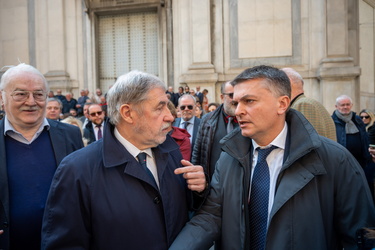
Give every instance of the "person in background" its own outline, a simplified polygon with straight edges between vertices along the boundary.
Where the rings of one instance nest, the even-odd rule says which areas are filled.
[[[198,131],[195,144],[192,155],[192,163],[196,165],[201,165],[204,169],[206,174],[211,178],[214,172],[216,163],[221,153],[221,147],[220,140],[238,126],[237,120],[235,116],[235,107],[233,100],[233,87],[229,81],[222,84],[220,89],[222,94],[220,95],[222,103],[216,110],[207,114],[202,119]]]
[[[202,93],[202,100],[201,102],[203,111],[206,113],[208,112],[208,96],[207,98],[208,90],[206,89],[204,89]]]
[[[188,219],[189,205],[197,205],[198,210],[202,198],[199,193],[206,189],[207,184],[202,166],[193,166],[190,162],[183,160],[178,146],[168,134],[173,118],[167,106],[168,100],[165,93],[165,85],[160,79],[153,75],[137,71],[133,71],[119,77],[115,84],[107,93],[109,123],[105,126],[103,139],[89,145],[83,149],[66,157],[59,167],[52,183],[45,211],[42,232],[42,249],[120,249],[125,248],[130,250],[145,249],[164,250],[168,248]],[[191,203],[193,198],[199,203]]]
[[[58,98],[63,103],[66,98],[63,94],[62,96],[62,90],[61,89],[57,89],[56,94],[54,97]]]
[[[190,161],[191,155],[191,148],[190,139],[191,135],[184,129],[172,126],[172,124],[171,124],[169,133],[168,133],[176,142],[179,145],[182,156],[184,160]],[[177,117],[177,112],[175,107],[173,103],[171,101],[169,102],[168,103],[168,108],[170,111],[175,120]]]
[[[198,102],[202,105],[200,106],[203,106],[203,94],[200,90],[200,86],[196,86],[196,89],[195,94],[198,98]]]
[[[375,128],[374,124],[375,120],[375,116],[373,112],[367,109],[364,109],[360,111],[359,115],[366,127],[366,130],[368,134],[369,138],[369,144],[375,145]]]
[[[365,125],[360,117],[356,113],[352,111],[353,105],[352,99],[346,95],[342,95],[336,98],[336,109],[332,115],[336,128],[337,142],[346,148],[355,158],[361,166],[365,172],[368,183],[373,195],[374,185],[374,164],[371,164],[371,157],[368,150],[369,146],[369,137],[366,131]]]
[[[48,119],[60,121],[60,115],[62,111],[62,105],[61,101],[57,98],[49,98],[47,99],[46,110],[46,118]]]
[[[184,89],[185,89],[185,94],[190,94],[190,88],[187,84]]]
[[[319,102],[311,98],[305,96],[304,91],[304,82],[302,76],[298,72],[291,68],[283,68],[282,70],[287,74],[291,83],[291,107],[297,110],[302,113],[313,126],[316,131],[321,135],[326,137],[332,140],[337,141],[336,136],[336,130],[334,122],[332,118],[326,108]]]
[[[181,117],[174,120],[173,126],[185,129],[191,135],[190,140],[191,145],[193,150],[200,121],[200,119],[196,117],[196,100],[193,96],[189,94],[185,94],[179,98],[179,105],[178,107],[181,113]]]
[[[83,129],[84,138],[87,139],[87,143],[90,144],[102,138],[105,125],[106,118],[105,117],[106,113],[102,110],[102,106],[98,104],[91,104],[88,108],[88,112],[90,121],[89,121]]]
[[[101,97],[103,96],[102,91],[100,88],[97,88],[95,92],[95,93],[92,98],[91,98],[94,103],[99,104],[101,101]]]
[[[169,250],[180,250],[207,249],[216,240],[215,249],[265,249],[269,250],[292,249],[357,249],[357,230],[363,227],[373,227],[375,223],[375,208],[361,167],[352,155],[338,143],[319,135],[300,112],[289,108],[291,91],[290,82],[285,72],[273,67],[261,65],[243,71],[231,82],[234,88],[233,100],[236,104],[235,113],[241,127],[222,139],[223,151],[218,161],[212,180],[209,194],[203,206],[184,228],[171,246]]]
[[[0,249],[25,249],[38,250],[42,247],[40,243],[42,218],[46,200],[52,178],[58,165],[65,156],[83,147],[80,130],[76,127],[53,120],[46,119],[46,101],[49,88],[45,77],[36,69],[29,65],[21,63],[8,69],[3,75],[0,82],[0,101],[6,112],[5,118],[0,121],[0,207],[1,228],[4,232],[0,237]]]
[[[165,92],[170,95],[170,99],[171,101],[175,106],[176,108],[178,105],[178,100],[179,96],[178,93],[174,93],[173,88],[172,86],[169,86],[167,91]]]
[[[88,141],[87,139],[83,137],[83,126],[81,120],[78,118],[76,118],[72,116],[69,116],[65,118],[66,119],[61,120],[61,122],[69,124],[76,126],[80,129],[82,136],[82,138],[84,146],[87,146]]]
[[[208,106],[208,112],[211,112],[217,109],[220,105],[219,103],[210,103]]]
[[[73,98],[73,94],[70,92],[69,92],[65,95],[65,99],[61,102],[63,103],[63,108],[62,112],[65,116],[65,114],[70,112],[71,108],[72,109],[76,110],[77,100]]]
[[[70,109],[69,112],[70,116],[77,118],[78,116],[77,110],[75,109]]]
[[[86,102],[89,98],[87,95],[87,91],[84,89],[83,88],[80,92],[80,95],[82,95],[78,98],[76,106],[77,113],[79,117],[83,116],[83,107]]]
[[[51,89],[48,93],[48,98],[54,98],[55,96],[53,91]]]

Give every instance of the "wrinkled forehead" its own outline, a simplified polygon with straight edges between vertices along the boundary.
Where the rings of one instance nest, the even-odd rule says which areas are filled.
[[[38,90],[47,91],[47,87],[43,78],[37,74],[35,74],[31,72],[17,72],[17,74],[13,74],[8,76],[8,80],[4,87],[4,90],[8,91],[23,90],[34,91]]]

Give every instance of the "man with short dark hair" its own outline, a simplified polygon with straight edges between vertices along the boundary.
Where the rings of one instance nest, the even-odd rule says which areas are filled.
[[[0,122],[0,210],[1,226],[4,231],[0,238],[0,249],[40,249],[41,226],[44,208],[51,181],[58,165],[66,155],[83,147],[81,132],[77,127],[52,120],[46,119],[46,100],[49,89],[46,79],[36,68],[26,64],[20,64],[8,69],[1,78],[0,87],[1,92],[0,99],[7,114]],[[5,215],[1,213],[2,209]]]
[[[289,108],[291,87],[288,77],[283,71],[273,67],[263,65],[247,69],[238,75],[232,82],[234,93],[233,99],[237,104],[235,113],[241,128],[223,138],[223,152],[218,160],[211,184],[210,192],[203,206],[187,224],[178,236],[170,249],[175,250],[207,249],[215,241],[215,249],[265,249],[269,250],[292,249],[357,249],[357,230],[363,227],[373,227],[375,223],[375,208],[362,169],[352,155],[343,147],[337,143],[318,134],[300,112]]]

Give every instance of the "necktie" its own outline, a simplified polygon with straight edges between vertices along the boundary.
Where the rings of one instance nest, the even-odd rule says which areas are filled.
[[[137,157],[140,164],[147,173],[151,178],[155,185],[156,187],[157,185],[155,179],[152,173],[148,167],[147,166],[147,154],[144,152],[140,152],[142,153],[139,153]]]
[[[233,121],[233,117],[228,117],[227,129],[227,133],[229,133],[233,130],[233,126],[232,121]]]
[[[96,127],[98,128],[98,135],[97,133],[98,140],[102,138],[102,134],[101,125],[97,125]]]
[[[250,228],[250,241],[251,249],[265,249],[268,215],[269,192],[270,178],[268,166],[266,159],[273,149],[278,148],[275,146],[271,146],[270,148],[262,149],[258,148],[258,156],[257,163],[254,170],[251,187],[250,200],[249,206]]]
[[[184,124],[184,128],[186,131],[189,124],[188,120],[187,122],[186,120]]]

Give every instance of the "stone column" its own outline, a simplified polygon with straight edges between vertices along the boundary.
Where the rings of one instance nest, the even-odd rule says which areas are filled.
[[[321,87],[322,101],[331,113],[334,110],[335,100],[339,95],[345,94],[350,96],[353,100],[355,110],[359,110],[359,93],[359,88],[358,77],[360,74],[360,68],[358,65],[358,20],[358,5],[357,0],[327,0],[326,7],[327,22],[326,27],[326,57],[321,60],[317,74]]]

